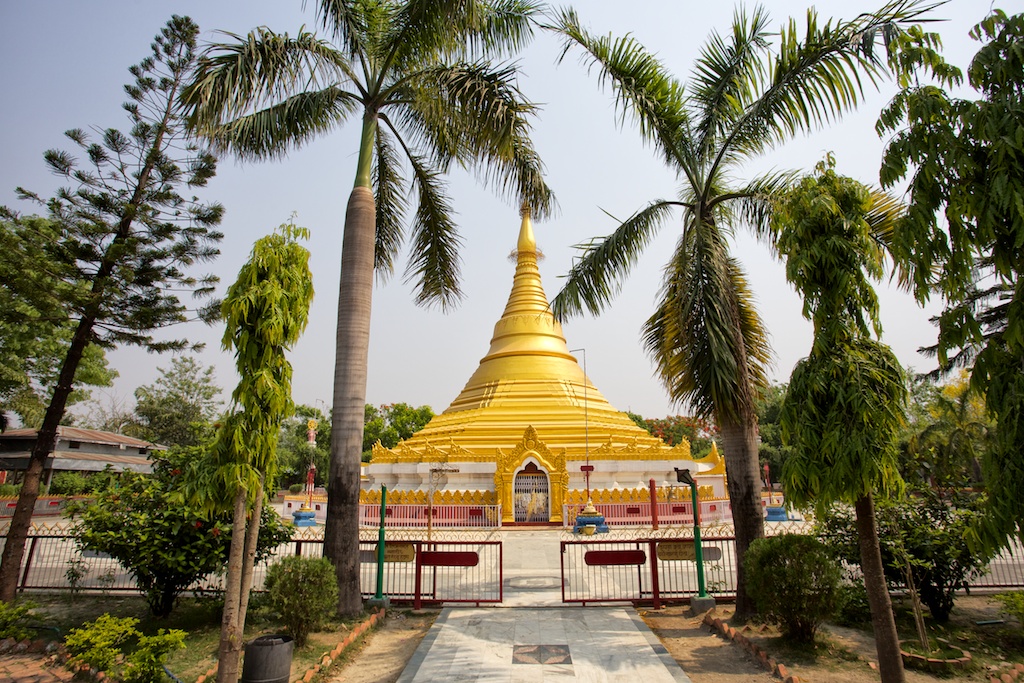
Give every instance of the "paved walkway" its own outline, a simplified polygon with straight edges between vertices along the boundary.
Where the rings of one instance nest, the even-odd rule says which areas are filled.
[[[0,656],[0,681],[14,683],[63,683],[72,681],[73,673],[59,666],[46,667],[46,659],[40,654],[5,654]]]
[[[499,607],[477,608],[445,608],[399,678],[399,683],[459,683],[584,681],[592,683],[691,683],[688,678],[631,606],[563,607],[561,601],[559,532],[554,530],[532,531],[506,531],[504,535],[504,603]]]

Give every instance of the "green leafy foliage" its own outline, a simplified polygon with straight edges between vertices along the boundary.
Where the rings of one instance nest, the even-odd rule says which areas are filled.
[[[363,460],[368,461],[374,444],[378,441],[386,448],[394,448],[400,441],[410,438],[413,434],[421,429],[435,416],[430,406],[425,405],[415,408],[405,403],[383,404],[377,407],[367,403],[365,410],[363,446]]]
[[[986,406],[997,427],[992,446],[982,456],[982,469],[988,494],[988,513],[971,534],[974,544],[990,549],[1006,544],[1008,538],[1024,534],[1019,522],[1024,516],[1024,448],[1024,307],[1024,163],[1024,98],[1024,14],[1010,15],[996,9],[970,32],[981,45],[966,73],[976,99],[952,97],[944,88],[960,87],[963,73],[937,55],[936,46],[913,35],[899,37],[895,43],[903,88],[882,113],[876,128],[889,139],[880,173],[883,185],[894,186],[908,180],[910,201],[906,222],[895,235],[894,248],[899,259],[913,266],[913,284],[919,301],[941,295],[947,304],[939,319],[939,339],[935,350],[941,370],[971,366],[971,384],[986,400]]]
[[[674,446],[685,440],[690,443],[692,457],[696,459],[703,457],[710,451],[713,439],[718,435],[720,431],[712,421],[694,417],[679,415],[660,418],[646,418],[633,413],[626,413],[634,423],[652,435],[663,440],[667,445]]]
[[[822,543],[813,537],[795,534],[785,534],[755,540],[748,550],[745,560],[749,590],[757,604],[759,615],[768,622],[780,625],[785,636],[801,642],[812,642],[820,624],[834,615],[839,607],[841,568]]]
[[[68,471],[58,473],[53,477],[48,491],[53,495],[60,495],[73,496],[82,494],[89,490],[89,483],[87,477],[79,472]]]
[[[786,459],[793,453],[793,449],[785,443],[782,436],[781,419],[782,406],[788,389],[787,384],[772,384],[761,389],[756,402],[758,421],[758,431],[761,443],[759,449],[759,461],[762,467],[768,466],[768,473],[774,484],[780,481]]]
[[[150,476],[126,472],[119,487],[100,492],[93,501],[69,509],[76,516],[75,537],[82,548],[108,553],[132,573],[153,614],[161,617],[170,613],[178,596],[188,587],[212,573],[222,570],[226,562],[231,535],[230,512],[211,516],[185,499],[183,490],[188,462],[205,455],[200,449],[165,454],[154,454],[154,474]],[[291,537],[288,528],[268,505],[262,517],[263,528],[256,556],[261,559]]]
[[[156,635],[139,637],[136,648],[126,656],[122,678],[125,683],[160,683],[168,679],[164,670],[164,663],[171,651],[184,648],[186,632],[178,629],[159,629]]]
[[[0,639],[12,638],[19,642],[32,637],[35,633],[24,624],[34,605],[29,600],[16,603],[0,602]]]
[[[906,387],[902,368],[890,349],[870,338],[871,329],[879,333],[878,301],[871,281],[882,276],[883,257],[878,237],[894,224],[894,208],[887,197],[835,172],[831,156],[789,192],[778,205],[773,221],[777,246],[786,261],[787,278],[804,298],[803,315],[814,322],[814,338],[810,355],[795,366],[779,416],[783,438],[793,449],[782,472],[787,502],[797,507],[818,506],[822,509],[839,500],[850,503],[879,491],[899,491],[901,486],[896,446],[904,420]]]
[[[117,618],[105,613],[92,622],[88,622],[80,628],[72,629],[65,638],[64,644],[72,658],[69,662],[87,665],[96,671],[107,671],[111,669],[122,652],[123,645],[139,634],[136,628],[139,620],[131,617]]]
[[[41,256],[40,240],[60,240],[59,224],[38,216],[5,219],[7,209],[0,208],[0,280],[6,284],[0,292],[0,412],[17,414],[24,426],[39,427],[71,341],[74,328],[57,301],[50,298],[53,292],[85,288],[85,281],[64,281],[50,268],[24,268]],[[68,397],[69,405],[79,402],[88,396],[87,386],[109,386],[118,373],[108,367],[103,347],[91,346],[84,353],[75,377],[77,390]]]
[[[881,498],[877,502],[876,516],[886,580],[892,589],[906,589],[905,569],[909,561],[915,585],[922,601],[937,622],[947,622],[954,605],[956,591],[968,588],[972,580],[982,574],[991,556],[971,550],[966,540],[967,532],[981,515],[982,500],[966,494],[941,494],[930,489],[922,489],[911,495],[894,500]],[[835,555],[850,565],[860,565],[860,556],[854,520],[849,508],[836,506],[816,519],[816,533]]]
[[[1004,593],[996,595],[995,599],[1000,602],[1004,611],[1008,614],[1017,619],[1019,626],[1024,630],[1024,591],[1014,591],[1016,592]]]
[[[65,640],[65,646],[71,655],[69,666],[85,664],[97,672],[102,671],[107,673],[108,677],[128,683],[161,683],[168,680],[163,669],[164,662],[171,650],[184,648],[185,631],[174,629],[160,629],[156,635],[145,636],[135,628],[139,620],[131,617],[118,618],[105,613],[92,622],[88,622],[80,628],[71,630]],[[134,648],[127,645],[134,642]]]
[[[295,414],[282,422],[278,444],[278,456],[279,471],[278,486],[299,485],[300,492],[304,488],[311,460],[316,468],[314,483],[318,485],[324,485],[328,478],[331,435],[331,418],[319,409],[306,405],[296,405]],[[316,422],[314,443],[309,442],[310,419]]]
[[[326,558],[311,558],[288,555],[268,568],[264,586],[269,593],[269,604],[278,614],[298,647],[304,645],[309,633],[316,630],[330,618],[337,605],[338,589],[333,566]]]
[[[114,128],[99,130],[97,139],[81,128],[64,133],[79,154],[49,149],[43,156],[50,170],[69,183],[47,199],[18,187],[18,194],[44,208],[58,238],[45,232],[32,236],[33,226],[4,206],[0,217],[19,225],[26,235],[19,253],[22,276],[4,282],[60,326],[70,323],[71,336],[30,457],[35,465],[28,468],[0,562],[0,598],[10,600],[15,593],[33,508],[39,491],[39,467],[55,446],[57,429],[63,419],[82,358],[92,346],[107,348],[121,344],[140,346],[152,351],[177,350],[190,346],[188,340],[166,337],[166,327],[213,313],[200,302],[214,293],[217,277],[197,275],[193,269],[217,256],[223,206],[203,203],[194,193],[216,173],[216,158],[188,136],[178,100],[196,65],[199,28],[187,17],[174,16],[151,42],[151,54],[129,69],[133,80],[124,87],[129,99],[123,107],[130,121],[128,133]],[[35,273],[47,270],[51,286],[42,287]],[[182,300],[186,292],[199,310],[190,310]]]
[[[170,368],[158,368],[161,374],[153,384],[139,387],[135,392],[136,403],[135,414],[138,421],[138,437],[166,446],[194,446],[208,441],[213,435],[213,423],[219,411],[220,403],[218,396],[221,390],[215,382],[213,367],[204,368],[194,358],[177,356],[172,359]]]

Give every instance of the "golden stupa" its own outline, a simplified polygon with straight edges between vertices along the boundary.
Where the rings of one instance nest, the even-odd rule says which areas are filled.
[[[429,494],[435,504],[501,504],[502,524],[521,522],[563,522],[563,506],[585,504],[587,485],[583,465],[591,465],[589,488],[594,502],[628,502],[649,500],[649,480],[665,490],[677,481],[673,467],[687,468],[699,475],[706,470],[715,474],[700,478],[702,497],[725,497],[719,457],[693,462],[687,441],[671,448],[636,425],[626,414],[615,409],[591,382],[569,350],[561,326],[552,315],[538,269],[538,252],[529,212],[524,209],[517,247],[517,262],[511,293],[495,328],[488,352],[455,400],[420,431],[391,450],[376,443],[370,463],[364,469],[363,503],[380,503],[380,484],[388,485],[388,504],[425,503]]]

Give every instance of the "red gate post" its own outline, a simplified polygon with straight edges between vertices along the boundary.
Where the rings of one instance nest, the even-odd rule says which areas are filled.
[[[649,480],[650,496],[650,502],[652,526],[653,530],[658,530],[659,528],[657,509],[657,490],[654,477]]]
[[[652,595],[653,601],[653,609],[657,610],[661,608],[660,599],[660,592],[658,566],[657,545],[657,541],[649,540],[649,552],[648,556],[651,563]]]

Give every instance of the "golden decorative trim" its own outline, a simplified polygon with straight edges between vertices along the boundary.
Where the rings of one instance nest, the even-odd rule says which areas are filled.
[[[508,454],[499,448],[496,455],[495,490],[499,495],[502,508],[502,523],[513,523],[515,514],[512,495],[515,472],[522,467],[528,458],[534,458],[540,467],[546,470],[550,481],[550,522],[562,523],[562,509],[568,486],[569,476],[566,467],[565,448],[556,454],[552,453],[544,442],[540,440],[532,424],[524,432],[523,439]]]

